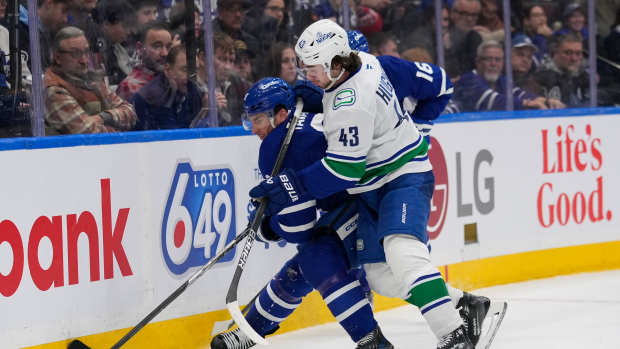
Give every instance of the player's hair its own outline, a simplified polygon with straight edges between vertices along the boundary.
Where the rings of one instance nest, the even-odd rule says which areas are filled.
[[[433,59],[431,55],[427,49],[422,47],[414,47],[405,51],[401,54],[401,58],[413,62],[424,62],[433,64],[434,63]]]
[[[55,36],[52,45],[52,51],[57,52],[60,48],[60,43],[64,40],[82,36],[86,36],[85,35],[84,31],[76,27],[71,26],[67,26],[59,30]]]
[[[176,45],[171,48],[166,58],[166,62],[171,66],[175,65],[176,61],[178,55],[186,52],[186,49],[184,45]]]
[[[481,57],[484,51],[485,50],[489,48],[499,48],[503,53],[503,48],[501,44],[498,41],[494,40],[484,40],[478,47],[476,51],[476,58],[477,58]]]
[[[157,31],[161,30],[170,31],[167,23],[159,21],[150,21],[152,22],[148,22],[141,27],[139,34],[138,41],[145,43],[148,32],[152,30]]]
[[[332,59],[331,66],[338,65],[342,66],[343,69],[348,72],[354,72],[358,70],[361,66],[361,60],[356,52],[351,52],[348,57],[342,56],[336,56]]]

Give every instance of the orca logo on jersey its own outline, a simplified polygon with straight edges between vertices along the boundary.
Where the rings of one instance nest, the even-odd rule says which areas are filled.
[[[428,153],[435,177],[435,187],[431,202],[430,214],[427,224],[427,233],[430,240],[435,239],[439,236],[445,221],[447,214],[449,186],[448,185],[448,177],[446,160],[440,144],[432,135],[430,138]]]
[[[340,91],[335,95],[333,103],[333,110],[336,110],[344,106],[353,105],[356,101],[356,94],[354,89],[350,88],[347,88]]]
[[[203,265],[224,248],[236,236],[235,211],[234,200],[235,196],[234,175],[230,168],[212,168],[205,170],[194,170],[189,162],[182,162],[177,165],[172,181],[162,220],[161,237],[161,242],[163,257],[168,268],[172,273],[179,275],[185,273],[189,268]],[[218,263],[230,261],[234,258],[234,249],[224,256]]]

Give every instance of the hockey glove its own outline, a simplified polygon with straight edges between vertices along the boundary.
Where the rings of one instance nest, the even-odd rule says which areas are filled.
[[[272,242],[277,242],[281,240],[281,237],[271,228],[270,224],[271,216],[264,216],[262,220],[261,224],[256,236],[256,240],[263,243]],[[259,202],[258,200],[251,200],[251,209],[249,213],[248,221],[251,223],[254,219],[256,215],[257,209]]]
[[[250,190],[249,195],[253,198],[265,197],[268,201],[265,216],[272,216],[278,214],[282,209],[304,201],[308,199],[308,194],[292,169],[284,169],[280,174],[262,181],[261,183]]]
[[[323,94],[323,90],[310,82],[306,80],[300,80],[295,85],[293,89],[296,98],[302,98],[304,103],[303,112],[314,113],[323,113],[323,106],[322,102]]]

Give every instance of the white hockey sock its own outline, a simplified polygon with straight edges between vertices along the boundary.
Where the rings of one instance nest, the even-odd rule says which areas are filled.
[[[452,302],[455,308],[457,307],[459,301],[463,296],[463,291],[459,289],[455,288],[448,283],[446,283],[446,286],[449,294],[452,300]]]
[[[457,328],[463,323],[451,300],[443,278],[436,267],[431,264],[428,249],[424,244],[412,236],[403,234],[388,235],[384,240],[384,248],[387,262],[393,272],[396,279],[406,283],[410,291],[405,300],[419,308],[434,334],[439,338],[443,337]]]

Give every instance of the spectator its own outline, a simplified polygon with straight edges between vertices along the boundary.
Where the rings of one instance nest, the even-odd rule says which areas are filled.
[[[132,129],[136,122],[136,114],[132,105],[122,99],[108,89],[101,76],[88,69],[89,44],[83,31],[74,27],[65,27],[56,34],[53,44],[53,65],[45,71],[44,82],[46,99],[45,103],[46,109],[45,119],[48,134],[102,133],[107,132],[126,131]]]
[[[373,34],[368,38],[370,49],[371,54],[376,56],[385,55],[393,56],[399,58],[400,56],[398,49],[398,45],[396,41],[392,35],[388,33],[382,32],[377,33]]]
[[[615,16],[615,21],[610,30],[610,34],[604,40],[603,49],[600,54],[610,60],[617,63],[615,65],[605,62],[601,63],[600,68],[600,78],[601,76],[600,86],[606,89],[610,92],[610,105],[620,105],[620,68],[618,64],[620,61],[620,7],[618,7]]]
[[[474,69],[476,54],[476,49],[482,41],[481,36],[473,29],[477,22],[481,10],[481,6],[479,0],[455,0],[452,8],[450,12],[450,18],[451,22],[448,32],[444,37],[445,53],[445,62],[447,73],[450,77],[452,81],[457,81],[460,75],[465,72]]]
[[[518,34],[512,37],[512,65],[514,81],[514,85],[528,92],[538,96],[544,95],[544,91],[542,87],[538,82],[533,67],[533,60],[537,47],[532,43],[531,39],[523,34]],[[548,98],[546,103],[550,109],[559,109],[567,107],[558,100],[553,98]]]
[[[99,6],[97,10],[97,21],[101,26],[104,40],[103,55],[103,60],[109,84],[116,86],[133,70],[129,53],[123,45],[129,37],[135,22],[135,9],[125,0],[105,0]]]
[[[506,106],[506,90],[505,79],[501,74],[504,61],[504,53],[500,44],[496,41],[485,41],[477,48],[476,63],[476,69],[470,72],[464,74],[455,86],[455,91],[454,98],[463,111],[479,111],[504,110]],[[540,109],[546,109],[545,101],[545,97],[537,97],[517,87],[513,89],[514,103],[515,109],[535,108]]]
[[[133,0],[132,3],[135,9],[136,17],[136,22],[135,24],[137,28],[141,28],[148,23],[157,20],[159,0]]]
[[[425,8],[422,18],[429,19],[428,25],[420,25],[412,32],[406,36],[401,42],[399,46],[404,49],[413,48],[422,48],[428,51],[431,55],[433,62],[437,60],[436,54],[437,50],[436,45],[436,31],[434,6],[429,6]],[[448,7],[442,6],[441,14],[442,18],[442,33],[444,37],[449,36],[449,27],[450,21]],[[441,41],[445,43],[445,39]]]
[[[552,59],[546,67],[537,74],[538,81],[544,89],[545,95],[549,98],[554,98],[559,100],[570,107],[581,107],[586,105],[589,100],[588,94],[589,82],[589,77],[583,66],[583,40],[580,34],[568,33],[559,37],[557,44],[552,47]]]
[[[203,95],[203,107],[197,118],[196,116],[189,127],[212,127],[217,126],[212,121],[206,118],[208,115],[208,104],[207,68],[204,44],[204,33],[201,32],[199,39],[199,46],[197,60],[197,85],[200,91]],[[216,87],[216,107],[218,111],[218,114],[223,113],[227,113],[226,109],[227,107],[227,100],[219,87]],[[218,33],[216,36],[220,36],[225,34]],[[239,42],[244,43],[240,41],[235,41],[235,45]]]
[[[171,9],[170,13],[169,20],[170,31],[172,36],[173,46],[181,44],[186,44],[186,11],[184,2],[176,2]],[[200,14],[195,7],[194,14],[194,38],[196,39],[200,34]]]
[[[279,42],[281,43],[275,43],[272,47],[265,63],[266,70],[264,75],[271,77],[278,77],[286,81],[290,86],[294,86],[297,81],[296,56],[294,50],[289,44]]]
[[[280,41],[285,42],[293,42],[292,34],[288,32],[288,24],[289,20],[284,0],[256,0],[248,12],[245,19],[243,26],[247,32],[253,33],[257,39],[259,44],[259,49],[258,54],[266,54],[273,43]]]
[[[569,33],[581,35],[584,45],[587,41],[588,35],[587,29],[585,25],[586,13],[584,7],[580,3],[577,2],[569,4],[564,10],[563,15],[563,27],[559,30],[553,34],[557,36],[564,35]]]
[[[536,5],[528,6],[524,11],[523,20],[523,31],[525,35],[529,37],[537,48],[534,63],[536,67],[540,66],[548,55],[547,40],[552,34],[550,27],[548,26],[547,17],[545,10],[542,6]]]
[[[481,0],[481,16],[479,17],[478,24],[473,28],[482,36],[483,41],[490,40],[503,41],[504,37],[504,28],[503,13],[497,0]]]
[[[45,69],[51,65],[52,58],[51,45],[55,34],[59,30],[67,23],[67,17],[66,10],[71,0],[38,0],[38,4],[37,13],[40,19],[39,29],[40,33],[39,39],[40,43],[42,68]]]
[[[68,19],[67,23],[84,31],[86,37],[89,43],[89,47],[94,54],[91,60],[94,67],[103,69],[103,55],[102,50],[104,45],[103,37],[99,25],[96,24],[93,18],[93,13],[97,4],[97,0],[73,0],[71,4],[68,7]]]
[[[137,43],[137,50],[141,63],[137,65],[127,77],[121,81],[117,89],[117,94],[126,100],[128,100],[139,90],[152,80],[156,74],[163,72],[166,66],[166,59],[169,51],[172,45],[171,35],[166,24],[161,22],[151,22],[142,28],[140,36]]]
[[[198,114],[202,107],[202,95],[195,83],[188,80],[187,71],[187,60],[185,47],[181,45],[172,47],[167,57],[167,63],[163,74],[159,74],[150,82],[136,93],[131,100],[135,107],[139,120],[136,129],[149,130],[185,128],[189,127],[191,122]]]
[[[129,64],[132,69],[140,63],[136,46],[137,41],[140,39],[140,34],[142,29],[147,23],[155,21],[158,15],[158,10],[159,0],[133,0],[131,3],[135,10],[135,23],[131,34],[128,39],[123,45],[127,51],[128,55],[130,56],[130,60]]]
[[[243,99],[247,90],[252,86],[249,82],[236,74],[234,65],[235,59],[235,45],[233,39],[221,32],[219,33],[214,33],[214,66],[216,81],[216,92],[218,107],[218,126],[224,126],[241,125],[241,116],[243,112]],[[204,82],[207,78],[206,67],[199,65],[198,70]],[[199,56],[199,61],[204,61],[204,47],[202,47]],[[225,102],[225,107],[219,107],[222,102]],[[203,123],[198,123],[197,127],[202,127]],[[226,98],[221,98],[221,94]]]
[[[252,68],[251,57],[246,44],[240,40],[234,40],[235,48],[235,69],[239,76],[246,80],[253,83],[256,79],[256,75]]]
[[[256,56],[259,52],[259,43],[255,36],[241,28],[245,20],[246,12],[251,5],[250,0],[218,0],[217,5],[218,17],[212,22],[214,32],[221,32],[229,36],[235,40],[240,40],[244,42],[252,56]]]

